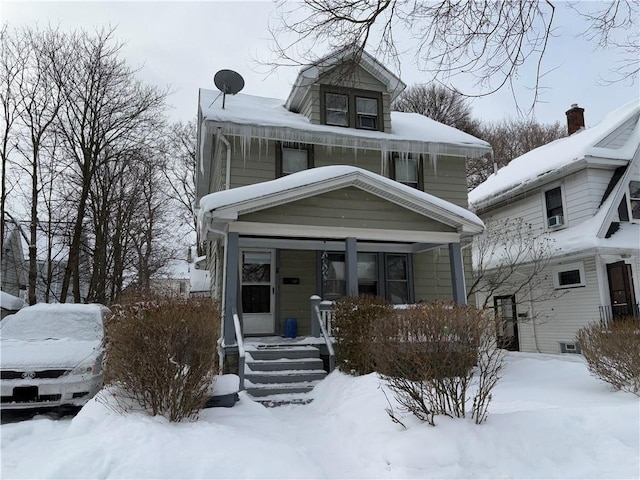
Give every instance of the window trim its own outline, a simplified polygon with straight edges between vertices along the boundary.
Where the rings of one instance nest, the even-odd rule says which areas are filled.
[[[320,85],[320,116],[321,124],[343,128],[352,128],[369,131],[380,131],[384,132],[384,120],[383,97],[382,92],[326,85]],[[326,120],[326,93],[332,94],[345,95],[348,97],[348,125],[344,126],[340,125],[328,124]],[[356,97],[374,99],[377,101],[378,109],[377,120],[378,118],[377,127],[374,129],[357,126]]]
[[[565,197],[565,189],[562,184],[557,184],[544,189],[542,192],[543,213],[544,219],[544,231],[552,231],[557,230],[563,228],[567,226],[567,213]],[[547,204],[547,192],[560,188],[560,195],[562,211],[563,223],[559,225],[551,227],[549,225],[549,218],[552,218],[549,215]]]
[[[276,141],[276,156],[275,160],[276,168],[276,178],[279,178],[288,175],[283,172],[283,149],[285,148],[307,150],[307,170],[314,168],[314,149],[312,144],[303,144],[297,143]]]
[[[585,287],[586,283],[584,268],[584,262],[575,262],[575,263],[560,265],[553,268],[553,276],[554,288],[558,290],[561,289],[565,289]],[[580,281],[581,282],[567,285],[560,285],[560,274],[565,272],[574,271],[576,270],[579,271]]]
[[[389,155],[389,173],[390,179],[411,187],[424,192],[424,180],[423,159],[423,155],[419,155],[417,159],[417,186],[409,185],[406,183],[396,180],[396,173],[395,160],[400,158],[399,152],[391,152]],[[409,158],[416,154],[409,153]]]

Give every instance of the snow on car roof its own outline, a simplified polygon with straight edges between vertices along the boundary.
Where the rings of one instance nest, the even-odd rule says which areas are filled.
[[[41,340],[49,338],[56,339],[67,338],[81,340],[100,340],[103,335],[103,314],[108,311],[104,306],[96,304],[49,304],[42,303],[23,308],[15,314],[5,318],[0,327],[0,335],[3,339],[12,338],[27,340]]]

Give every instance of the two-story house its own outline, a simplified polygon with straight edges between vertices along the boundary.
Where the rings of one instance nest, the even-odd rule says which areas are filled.
[[[492,220],[521,218],[532,227],[533,231],[553,242],[550,262],[540,274],[540,285],[555,294],[534,302],[526,288],[518,296],[509,291],[497,292],[492,303],[512,324],[511,332],[516,332],[520,351],[558,353],[580,352],[575,340],[576,331],[589,323],[601,321],[605,324],[625,316],[638,317],[638,299],[640,295],[640,100],[634,100],[611,112],[598,125],[584,129],[584,110],[576,105],[566,112],[569,136],[536,149],[515,159],[494,174],[469,194],[471,209],[490,225]],[[525,261],[517,268],[526,275],[529,266]]]
[[[390,112],[390,104],[406,86],[401,80],[366,52],[359,58],[344,50],[301,70],[286,101],[240,94],[224,98],[219,91],[199,90],[198,132],[197,205],[200,233],[207,242],[207,259],[211,274],[213,294],[223,308],[222,347],[228,372],[239,354],[239,342],[248,341],[254,350],[268,343],[281,343],[286,324],[295,318],[299,344],[314,342],[327,328],[314,319],[311,296],[331,301],[346,295],[369,294],[380,296],[398,304],[439,299],[465,302],[465,261],[460,242],[484,230],[479,218],[467,210],[465,162],[468,157],[491,151],[486,142],[417,114]],[[324,354],[330,346],[322,344]]]

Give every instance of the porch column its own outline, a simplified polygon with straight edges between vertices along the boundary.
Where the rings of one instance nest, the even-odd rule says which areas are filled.
[[[357,245],[356,238],[350,237],[345,239],[345,269],[346,291],[346,296],[358,296],[358,283],[357,260]]]
[[[460,243],[448,243],[451,275],[452,281],[453,298],[456,303],[464,305],[467,303],[466,298],[466,291],[464,277],[464,272],[461,248]]]
[[[239,233],[230,231],[227,235],[225,274],[224,309],[224,341],[225,345],[231,345],[235,344],[235,334],[233,318],[233,308],[237,306],[238,288],[239,243]]]

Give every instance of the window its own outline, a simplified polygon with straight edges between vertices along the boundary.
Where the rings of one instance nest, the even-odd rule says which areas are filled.
[[[640,220],[640,181],[630,181],[629,186],[629,194],[630,208],[631,218],[634,220]]]
[[[328,125],[349,126],[349,111],[348,107],[349,103],[349,96],[344,94],[329,93],[327,92],[325,96],[326,115],[325,122]]]
[[[311,145],[304,145],[293,143],[278,143],[276,149],[276,176],[280,177],[306,170],[313,167],[313,153]]]
[[[564,215],[561,186],[545,191],[545,202],[547,225],[550,228],[558,227],[564,224]]]
[[[394,152],[391,156],[391,178],[399,182],[417,189],[422,190],[422,178],[421,163],[419,159],[411,153],[407,154],[401,154]]]
[[[337,87],[321,87],[321,120],[324,124],[352,128],[383,131],[382,118],[382,96],[379,92],[349,89]]]
[[[356,128],[375,130],[378,130],[378,100],[373,98],[357,97],[355,99],[356,105]]]
[[[405,254],[386,254],[385,259],[386,293],[386,299],[394,304],[410,304],[409,293],[408,256]]]
[[[556,289],[580,287],[585,287],[584,268],[582,263],[568,264],[554,268],[554,285]]]

